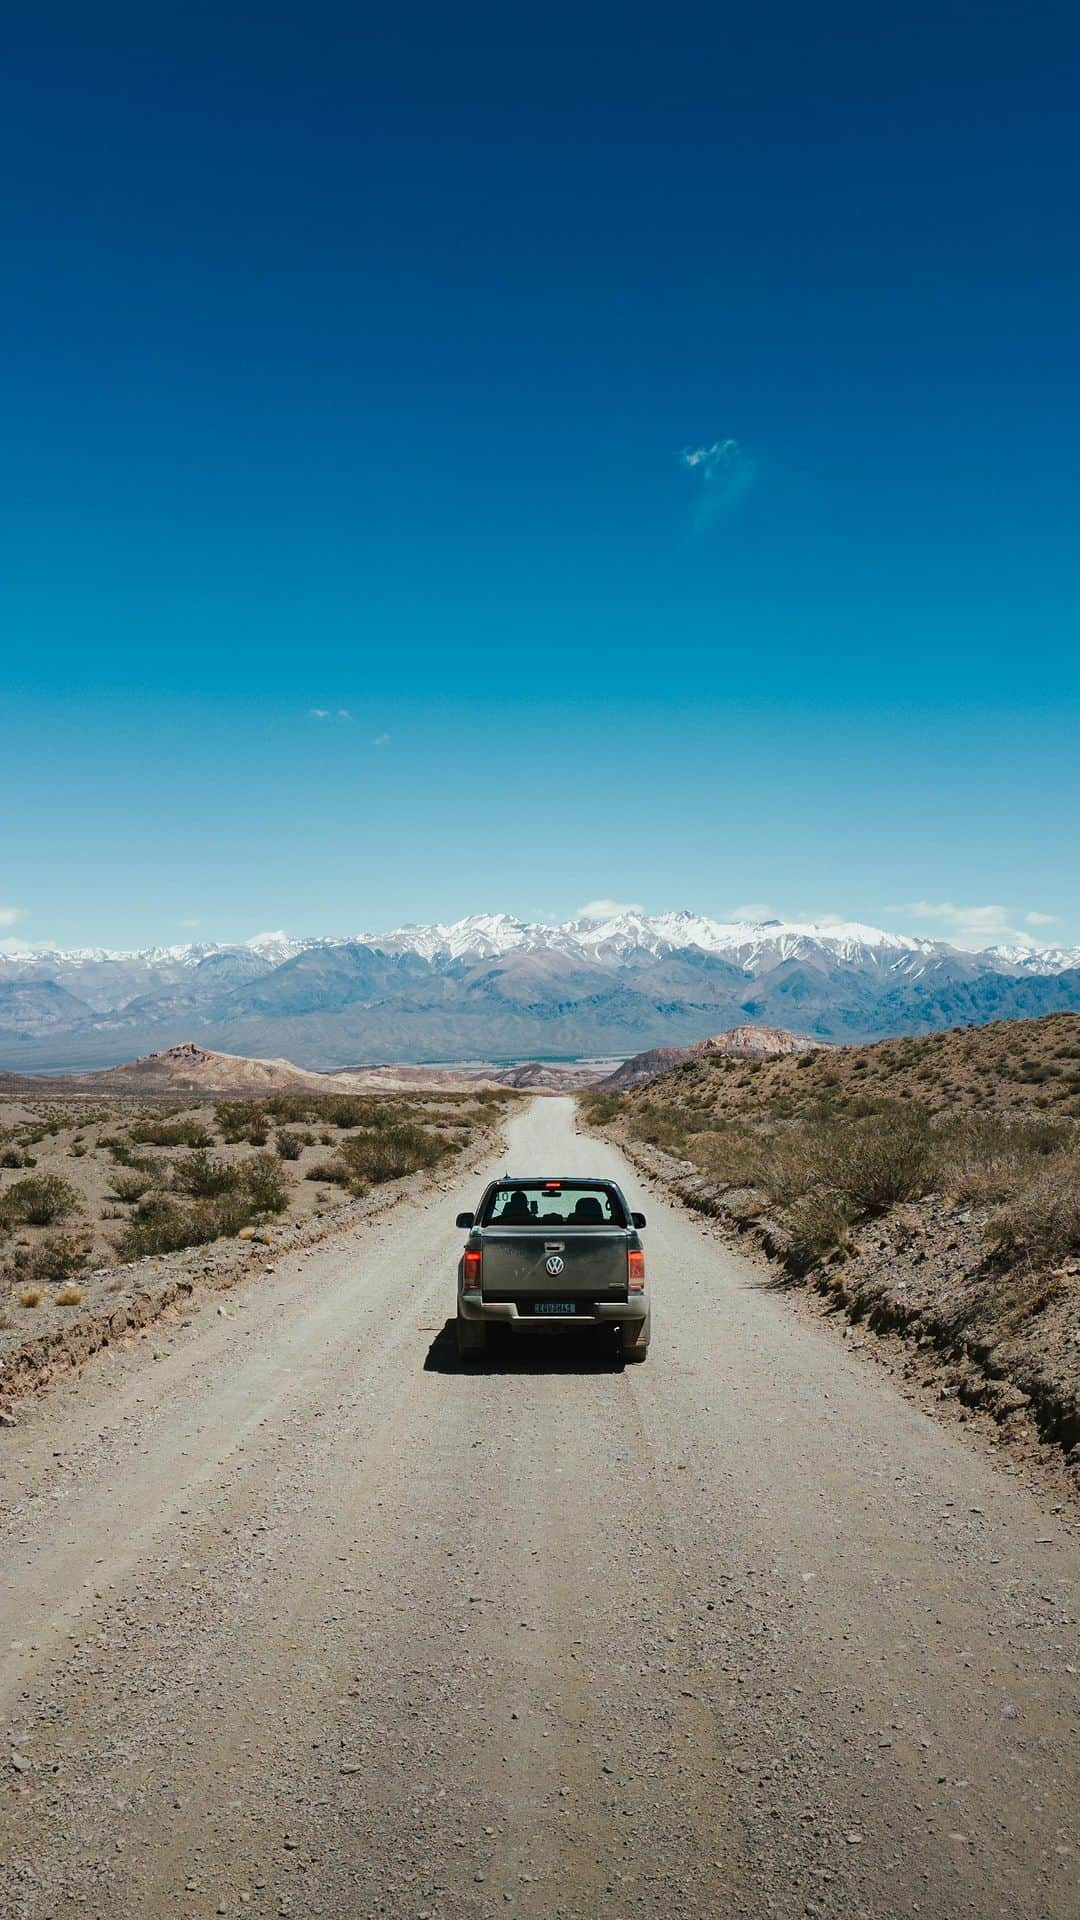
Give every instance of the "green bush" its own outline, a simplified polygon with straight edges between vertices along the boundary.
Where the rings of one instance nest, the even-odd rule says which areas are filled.
[[[265,1145],[269,1135],[269,1126],[265,1104],[253,1102],[219,1102],[216,1107],[216,1117],[222,1136],[227,1143],[235,1144],[244,1141],[257,1146]]]
[[[53,1174],[35,1174],[13,1184],[0,1200],[0,1215],[8,1224],[50,1225],[58,1223],[82,1211],[83,1201],[78,1191],[60,1176]]]
[[[307,1178],[327,1180],[345,1186],[355,1195],[365,1193],[369,1185],[382,1183],[437,1164],[458,1146],[431,1129],[410,1121],[400,1122],[355,1134],[341,1144],[337,1160],[310,1169]]]
[[[241,1180],[251,1208],[257,1214],[283,1212],[287,1207],[289,1190],[278,1156],[271,1152],[259,1152],[238,1164]]]
[[[241,1164],[211,1157],[205,1150],[198,1150],[174,1162],[171,1183],[175,1191],[194,1197],[207,1198],[235,1191],[243,1184]]]
[[[148,1118],[132,1124],[129,1129],[129,1139],[136,1144],[169,1147],[205,1148],[212,1144],[212,1136],[203,1122],[194,1117],[171,1119]]]
[[[118,1239],[118,1252],[123,1260],[132,1260],[175,1251],[235,1233],[246,1221],[243,1208],[236,1214],[233,1196],[211,1201],[198,1201],[185,1205],[169,1195],[153,1194],[141,1201]]]
[[[281,1159],[294,1162],[300,1158],[305,1142],[305,1136],[301,1133],[291,1129],[280,1128],[277,1133],[275,1141],[276,1152]]]

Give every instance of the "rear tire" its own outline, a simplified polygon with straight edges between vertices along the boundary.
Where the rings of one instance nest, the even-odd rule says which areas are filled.
[[[640,1363],[645,1361],[648,1354],[651,1335],[651,1311],[642,1321],[626,1323],[622,1327],[620,1344],[622,1357],[625,1363]]]
[[[477,1359],[486,1353],[488,1342],[488,1330],[485,1323],[470,1322],[458,1314],[455,1325],[456,1329],[456,1344],[458,1357],[463,1360]]]

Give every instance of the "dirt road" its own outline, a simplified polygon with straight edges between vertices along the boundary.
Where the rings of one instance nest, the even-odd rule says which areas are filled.
[[[826,1330],[806,1324],[693,1221],[641,1186],[612,1148],[574,1137],[571,1103],[549,1099],[517,1116],[502,1167],[614,1172],[649,1215],[647,1242],[656,1305],[650,1362],[624,1372],[603,1353],[542,1346],[462,1373],[445,1330],[460,1239],[453,1216],[479,1192],[477,1178],[282,1263],[192,1319],[95,1363],[0,1435],[0,1912],[14,1920],[282,1915],[308,1920],[401,1916],[844,1915],[1065,1919],[1080,1914],[1077,1601],[1080,1552],[1067,1521],[909,1405]]]

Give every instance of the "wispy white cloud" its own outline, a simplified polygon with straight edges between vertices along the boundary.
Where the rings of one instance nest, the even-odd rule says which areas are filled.
[[[773,909],[769,903],[759,901],[738,905],[731,908],[726,915],[727,921],[736,922],[759,923],[774,917]]]
[[[189,929],[199,927],[200,921],[198,918],[191,917],[187,918],[182,918],[177,921],[178,927]]]
[[[375,747],[381,749],[390,745],[392,737],[389,732],[383,732],[375,737],[372,743]]]
[[[641,913],[645,911],[640,903],[629,903],[607,898],[599,898],[586,903],[578,908],[576,917],[580,919],[597,920],[606,920],[625,913]]]
[[[917,900],[891,907],[889,911],[917,922],[938,922],[944,926],[955,943],[962,946],[975,947],[1005,942],[1032,946],[1036,944],[1028,928],[1053,924],[1056,917],[1033,910],[1022,912],[1002,904],[966,905],[949,901]]]
[[[700,528],[722,517],[748,492],[756,477],[756,463],[736,439],[728,438],[684,449],[680,457],[684,469],[694,475],[699,483],[696,507],[695,522]]]
[[[0,926],[8,927],[12,926],[25,917],[25,910],[17,906],[1,906],[0,911]]]
[[[353,717],[351,712],[344,708],[332,709],[313,707],[308,710],[308,717],[317,720],[330,720],[351,721]]]

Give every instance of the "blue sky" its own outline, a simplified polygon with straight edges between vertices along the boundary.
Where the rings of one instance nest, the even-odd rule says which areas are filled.
[[[597,897],[723,913],[751,903],[790,917],[832,913],[982,943],[1010,929],[1038,941],[1080,940],[1077,617],[1080,433],[1077,89],[1080,23],[1068,8],[739,8],[629,4],[304,7],[9,9],[0,110],[4,460],[0,469],[5,830],[0,848],[0,938],[115,944],[364,928],[492,909],[563,918]]]

